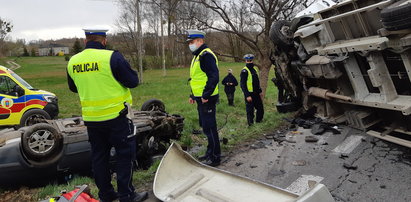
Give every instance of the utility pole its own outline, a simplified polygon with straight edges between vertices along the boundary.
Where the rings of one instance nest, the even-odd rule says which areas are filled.
[[[162,54],[162,62],[163,74],[164,78],[166,76],[165,57],[165,49],[164,38],[163,21],[163,17],[162,4],[160,0],[160,15],[161,31],[161,38]]]

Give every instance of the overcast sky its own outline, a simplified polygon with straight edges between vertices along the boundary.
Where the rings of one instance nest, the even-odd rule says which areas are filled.
[[[52,39],[57,39],[65,37],[83,37],[84,35],[82,28],[93,26],[94,27],[106,27],[113,31],[115,21],[118,15],[119,10],[117,5],[112,0],[0,0],[0,18],[7,21],[11,21],[14,27],[12,31],[9,35],[13,40],[20,39],[25,39],[27,43],[28,41],[41,39],[45,40]]]

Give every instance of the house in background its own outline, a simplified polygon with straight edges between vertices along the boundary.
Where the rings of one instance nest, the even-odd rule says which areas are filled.
[[[57,44],[50,44],[46,45],[41,45],[38,50],[39,56],[54,56],[58,55],[61,56],[67,54],[69,54],[69,47],[63,45]]]

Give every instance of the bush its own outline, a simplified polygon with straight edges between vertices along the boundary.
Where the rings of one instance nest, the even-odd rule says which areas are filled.
[[[71,57],[67,55],[65,55],[65,61],[69,61]]]

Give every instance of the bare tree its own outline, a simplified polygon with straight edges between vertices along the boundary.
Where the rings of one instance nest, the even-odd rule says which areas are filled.
[[[208,28],[219,31],[235,35],[253,51],[257,58],[258,63],[256,63],[260,70],[260,82],[264,95],[267,87],[268,76],[272,65],[270,58],[273,48],[273,44],[270,42],[269,37],[270,28],[273,22],[279,19],[287,19],[292,15],[299,6],[306,4],[309,0],[192,0],[204,6],[218,16],[218,19],[214,19],[210,22],[209,20],[199,17],[195,19]]]
[[[143,51],[142,44],[143,42],[141,21],[140,2],[139,0],[119,0],[118,2],[121,10],[121,14],[116,23],[117,26],[120,31],[120,34],[125,42],[129,50],[128,54],[132,60],[133,66],[138,66],[140,82],[143,82],[143,69],[142,64],[143,54],[142,56]],[[131,43],[128,42],[131,41]]]

